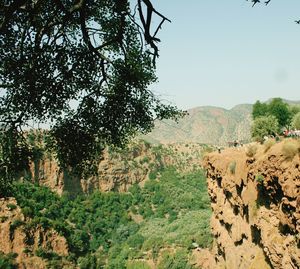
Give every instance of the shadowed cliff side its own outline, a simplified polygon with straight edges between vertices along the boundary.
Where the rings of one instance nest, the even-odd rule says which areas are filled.
[[[130,186],[136,183],[143,185],[151,174],[155,174],[164,167],[172,165],[179,171],[184,172],[198,169],[203,152],[212,150],[209,146],[197,143],[161,145],[152,145],[144,141],[135,141],[126,148],[121,150],[106,148],[98,162],[96,174],[85,178],[79,177],[65,169],[61,169],[55,157],[49,154],[44,154],[30,164],[30,170],[24,174],[24,178],[34,182],[49,187],[61,195],[65,190],[72,194],[85,193],[91,193],[95,190],[99,190],[104,192],[111,191],[126,192]]]
[[[214,245],[213,252],[217,265],[209,268],[225,268],[236,269],[240,268],[251,269],[259,268],[290,269],[295,269],[300,267],[300,182],[300,163],[299,152],[300,146],[299,141],[291,140],[271,145],[250,145],[235,149],[231,148],[225,150],[221,153],[212,153],[204,158],[203,164],[207,171],[208,191],[210,196],[213,215],[211,220],[212,232],[214,236]]]

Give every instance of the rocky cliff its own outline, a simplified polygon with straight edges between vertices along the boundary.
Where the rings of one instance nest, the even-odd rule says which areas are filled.
[[[173,165],[180,171],[189,171],[195,168],[199,167],[199,161],[204,151],[211,150],[208,146],[196,143],[163,145],[154,146],[143,141],[135,141],[125,149],[119,150],[106,148],[98,162],[97,171],[96,175],[80,178],[69,171],[65,169],[60,169],[58,162],[55,158],[48,155],[43,155],[31,163],[29,172],[25,173],[24,178],[28,178],[36,183],[50,187],[53,190],[60,194],[65,191],[67,191],[73,194],[80,193],[90,193],[94,190],[99,190],[104,192],[109,191],[117,191],[122,192],[127,191],[129,187],[136,183],[142,184],[149,177],[150,173],[158,170],[165,166]]]
[[[225,150],[221,153],[212,153],[204,158],[204,165],[207,170],[208,191],[210,196],[213,213],[211,224],[214,241],[213,253],[216,263],[207,268],[250,269],[267,269],[271,268],[278,269],[293,269],[300,268],[300,174],[299,141],[286,141],[271,145],[251,145],[247,147]]]
[[[19,206],[14,198],[0,198],[0,237],[1,241],[0,246],[0,252],[7,254],[13,252],[19,269],[36,269],[47,268],[47,262],[44,258],[48,255],[54,254],[58,257],[65,257],[69,254],[67,240],[52,229],[44,229],[41,224],[30,225],[30,220],[26,219]],[[61,268],[74,268],[71,263],[65,260],[65,261],[60,260]]]

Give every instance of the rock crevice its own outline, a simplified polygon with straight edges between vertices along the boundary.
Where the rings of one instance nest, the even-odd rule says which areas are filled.
[[[217,265],[210,268],[225,268],[236,269],[240,268],[251,269],[257,268],[292,269],[300,268],[300,184],[299,157],[297,153],[292,160],[286,160],[281,153],[282,143],[277,143],[266,153],[262,145],[254,156],[248,157],[246,153],[246,147],[237,149],[228,149],[220,153],[211,153],[205,158],[203,164],[207,171],[208,191],[210,196],[213,213],[211,224],[214,241],[213,253]]]

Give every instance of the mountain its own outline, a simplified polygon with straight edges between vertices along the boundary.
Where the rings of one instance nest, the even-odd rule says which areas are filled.
[[[187,142],[201,143],[219,145],[227,145],[227,142],[237,139],[246,142],[250,140],[250,130],[252,106],[251,104],[242,104],[236,106],[229,110],[223,108],[208,106],[199,107],[188,110],[188,115],[182,119],[180,119],[178,123],[170,120],[158,121],[153,131],[142,138],[152,143],[164,143]]]

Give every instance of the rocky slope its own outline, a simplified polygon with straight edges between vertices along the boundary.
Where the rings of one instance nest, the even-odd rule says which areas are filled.
[[[42,185],[47,186],[61,195],[65,190],[73,194],[80,193],[90,193],[94,190],[107,191],[117,191],[122,192],[127,191],[129,187],[136,183],[142,184],[149,176],[153,172],[155,172],[165,166],[174,165],[178,171],[185,172],[199,167],[200,160],[204,151],[208,151],[212,148],[208,146],[196,143],[182,144],[178,143],[167,145],[161,145],[155,146],[143,141],[135,141],[129,145],[127,149],[121,150],[105,149],[101,158],[98,163],[97,171],[97,175],[83,178],[71,174],[68,170],[60,168],[55,158],[45,154],[31,163],[29,172],[25,173],[24,177]]]
[[[276,144],[271,147],[259,145],[257,151],[253,145],[236,149],[228,149],[220,153],[212,153],[203,160],[207,171],[208,190],[210,195],[213,212],[211,223],[214,240],[213,254],[215,258],[216,264],[211,264],[205,268],[254,269],[258,268],[263,269],[295,269],[300,267],[300,164],[299,151],[300,147],[298,142],[285,141]]]
[[[227,145],[227,142],[237,140],[250,141],[250,131],[251,119],[252,105],[244,104],[243,105],[239,105],[229,110],[223,108],[208,106],[194,108],[187,111],[188,115],[182,119],[177,123],[169,120],[157,122],[153,131],[144,137],[147,141],[155,143],[165,143],[186,142],[203,143],[217,145]]]
[[[43,254],[46,255],[52,253],[65,258],[68,254],[68,246],[65,238],[60,235],[53,229],[45,229],[39,224],[32,227],[28,225],[29,220],[25,218],[19,206],[14,198],[6,198],[8,199],[0,198],[0,236],[1,240],[0,247],[0,252],[7,253],[15,253],[17,265],[19,269],[36,269],[47,268],[47,262],[42,258]],[[73,268],[69,262],[65,261],[60,263],[62,264],[62,268]]]

